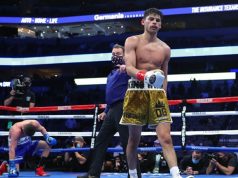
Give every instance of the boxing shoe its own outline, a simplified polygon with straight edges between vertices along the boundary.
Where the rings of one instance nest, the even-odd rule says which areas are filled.
[[[190,175],[185,178],[194,178],[194,176]]]
[[[182,177],[179,173],[177,174],[172,176],[172,178],[182,178]]]
[[[4,160],[0,166],[0,176],[4,174],[3,173],[9,172],[8,171],[7,166],[7,162],[5,161]]]
[[[37,167],[35,171],[35,174],[38,176],[49,176],[49,174],[47,174],[44,170],[43,166],[39,166],[41,167]]]
[[[92,176],[88,174],[84,174],[86,175],[77,176],[77,178],[100,178],[97,176]]]

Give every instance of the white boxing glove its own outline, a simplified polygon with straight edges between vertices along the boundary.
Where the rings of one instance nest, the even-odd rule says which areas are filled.
[[[144,80],[144,83],[149,84],[157,88],[162,88],[163,83],[165,78],[161,70],[154,70],[146,72]]]

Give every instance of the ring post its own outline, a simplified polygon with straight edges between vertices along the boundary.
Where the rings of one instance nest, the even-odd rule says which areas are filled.
[[[94,119],[93,126],[92,135],[90,148],[93,149],[94,147],[96,136],[96,129],[98,116],[98,112],[99,106],[97,105],[95,105],[95,110],[93,118]]]
[[[183,106],[182,109],[181,114],[182,122],[181,137],[181,142],[182,150],[185,150],[186,144],[186,119],[185,115],[186,111],[186,106]]]

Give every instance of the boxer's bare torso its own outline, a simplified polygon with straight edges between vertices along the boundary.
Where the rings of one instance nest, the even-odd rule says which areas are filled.
[[[14,159],[15,157],[15,149],[19,143],[20,142],[24,142],[30,136],[25,135],[23,129],[24,126],[30,124],[34,126],[35,126],[36,130],[37,131],[41,132],[43,134],[47,133],[47,132],[44,127],[41,126],[38,121],[34,120],[26,120],[14,124],[11,128],[9,132],[9,155],[10,159]],[[25,140],[23,139],[26,138]]]
[[[148,71],[158,69],[162,70],[165,77],[163,87],[166,92],[167,88],[167,79],[168,65],[170,58],[170,47],[165,43],[155,36],[151,38],[146,37],[145,34],[134,36],[127,38],[125,45],[126,49],[125,57],[127,66],[127,73],[131,76],[135,78],[136,78],[136,74],[140,71],[138,70],[143,70]]]
[[[169,52],[170,48],[163,42],[157,38],[154,41],[150,42],[149,41],[145,39],[143,35],[140,35],[131,37],[132,39],[131,38],[132,43],[135,43],[136,63],[136,68],[141,69],[148,70],[146,71],[157,69],[161,69],[164,62],[168,57],[170,54]]]
[[[26,121],[19,122],[13,125],[10,130],[9,134],[9,138],[20,138],[25,136],[24,132],[23,131],[23,126],[28,124],[37,125],[34,120],[24,120]]]

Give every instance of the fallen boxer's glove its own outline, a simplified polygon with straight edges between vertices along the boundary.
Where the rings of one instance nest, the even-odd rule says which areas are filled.
[[[48,145],[52,146],[57,144],[57,140],[54,138],[49,136],[49,134],[44,134],[45,141],[46,141]]]

